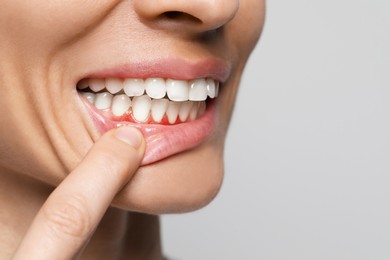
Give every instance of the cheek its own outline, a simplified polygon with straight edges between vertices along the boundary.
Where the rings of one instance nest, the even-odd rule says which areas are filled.
[[[239,55],[240,60],[245,62],[250,53],[255,46],[261,34],[263,28],[265,16],[265,2],[262,0],[243,0],[241,2],[240,9],[235,18],[228,26],[228,33],[229,42],[234,43],[234,47]]]
[[[46,51],[68,42],[70,42],[82,33],[89,30],[105,16],[109,14],[112,9],[119,1],[102,1],[96,4],[96,1],[89,0],[81,1],[76,0],[66,1],[62,1],[56,0],[52,1],[40,0],[35,1],[17,0],[6,0],[1,2],[0,14],[1,20],[5,22],[0,22],[0,31],[1,35],[7,35],[7,39],[11,39],[12,43],[18,43],[24,47],[28,47],[31,52],[31,49],[37,50],[41,49]]]
[[[228,89],[221,94],[224,101],[221,105],[221,113],[224,118],[223,122],[229,123],[241,78],[242,73],[244,69],[248,58],[255,46],[261,34],[263,28],[265,16],[265,2],[261,0],[242,0],[240,3],[240,9],[236,16],[227,26],[225,32],[226,42],[228,43],[234,66],[232,70],[234,71],[227,85],[223,88]]]

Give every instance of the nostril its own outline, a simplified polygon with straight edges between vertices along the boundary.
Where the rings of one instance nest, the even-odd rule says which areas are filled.
[[[144,23],[151,27],[163,29],[172,30],[176,32],[188,34],[189,33],[203,33],[216,30],[222,27],[234,18],[239,8],[240,0],[133,0],[134,4],[134,9],[142,21]]]
[[[169,12],[165,12],[159,16],[162,18],[165,20],[172,21],[188,22],[197,23],[201,24],[202,22],[200,19],[187,13],[178,11],[167,11]]]

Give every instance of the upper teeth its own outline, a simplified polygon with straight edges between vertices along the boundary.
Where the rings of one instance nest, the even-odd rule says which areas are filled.
[[[114,78],[102,79],[93,78],[81,80],[77,85],[78,89],[82,89],[85,97],[100,110],[111,109],[113,116],[120,116],[131,113],[132,117],[137,121],[142,122],[148,121],[150,116],[156,124],[161,122],[165,115],[170,124],[174,123],[179,119],[182,123],[188,120],[194,120],[203,114],[206,108],[205,100],[209,97],[214,98],[218,96],[219,84],[217,81],[210,79],[198,79],[189,81],[157,78],[139,79],[122,79]],[[89,87],[91,92],[87,91]]]
[[[126,79],[110,78],[104,79],[93,78],[89,79],[85,79],[79,82],[78,87],[80,89],[84,89],[89,88],[93,92],[100,92],[105,89],[112,94],[123,93],[130,97],[141,96],[145,93],[151,98],[156,99],[160,99],[166,96],[172,101],[203,101],[207,99],[207,97],[214,98],[218,95],[219,82],[211,79],[202,78],[189,81],[185,80],[178,80],[158,78],[138,79]]]

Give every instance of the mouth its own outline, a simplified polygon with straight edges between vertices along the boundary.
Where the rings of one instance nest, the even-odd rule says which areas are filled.
[[[146,124],[158,124],[171,125],[195,120],[204,114],[207,108],[207,103],[218,96],[219,88],[219,82],[215,80],[203,78],[190,81],[158,78],[138,79],[130,79],[110,78],[104,79],[98,78],[82,79],[78,84],[77,89],[82,96],[101,113],[106,117],[112,120]]]
[[[202,70],[202,66],[195,66],[194,74],[179,75],[155,77],[155,73],[150,77],[139,75],[135,77],[121,73],[102,73],[89,76],[82,79],[77,83],[77,91],[100,136],[110,129],[126,125],[130,125],[140,130],[143,134],[146,141],[146,149],[142,165],[148,165],[173,155],[193,148],[203,143],[214,134],[218,124],[217,109],[217,99],[221,83],[220,78],[227,78],[227,70],[221,70],[219,65],[217,71],[225,71],[219,77],[215,77],[216,73]],[[195,74],[202,75],[198,78]],[[186,68],[186,72],[192,71]],[[205,69],[210,70],[206,65]]]

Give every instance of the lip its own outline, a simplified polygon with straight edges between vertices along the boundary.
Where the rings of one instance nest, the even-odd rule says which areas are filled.
[[[215,133],[219,122],[217,111],[218,104],[217,100],[208,100],[206,112],[194,121],[171,125],[149,124],[135,123],[123,121],[115,121],[110,118],[105,117],[101,112],[83,97],[79,94],[80,99],[82,100],[94,125],[96,131],[101,135],[113,128],[128,125],[135,127],[143,133],[146,143],[146,149],[142,165],[148,165],[164,159],[175,154],[189,150],[203,143]],[[147,78],[156,77],[186,80],[201,78],[211,78],[220,81],[221,83],[225,82],[230,73],[230,66],[224,62],[218,59],[210,59],[197,62],[191,62],[175,59],[157,61],[146,63],[135,63],[118,66],[87,74],[82,78]]]
[[[83,78],[152,78],[157,77],[164,78],[168,78],[180,80],[190,80],[200,78],[211,78],[222,83],[226,81],[230,73],[231,67],[229,64],[220,59],[213,58],[215,59],[207,59],[194,62],[177,59],[161,60],[157,60],[149,62],[143,62],[117,65],[110,68],[86,74]]]

